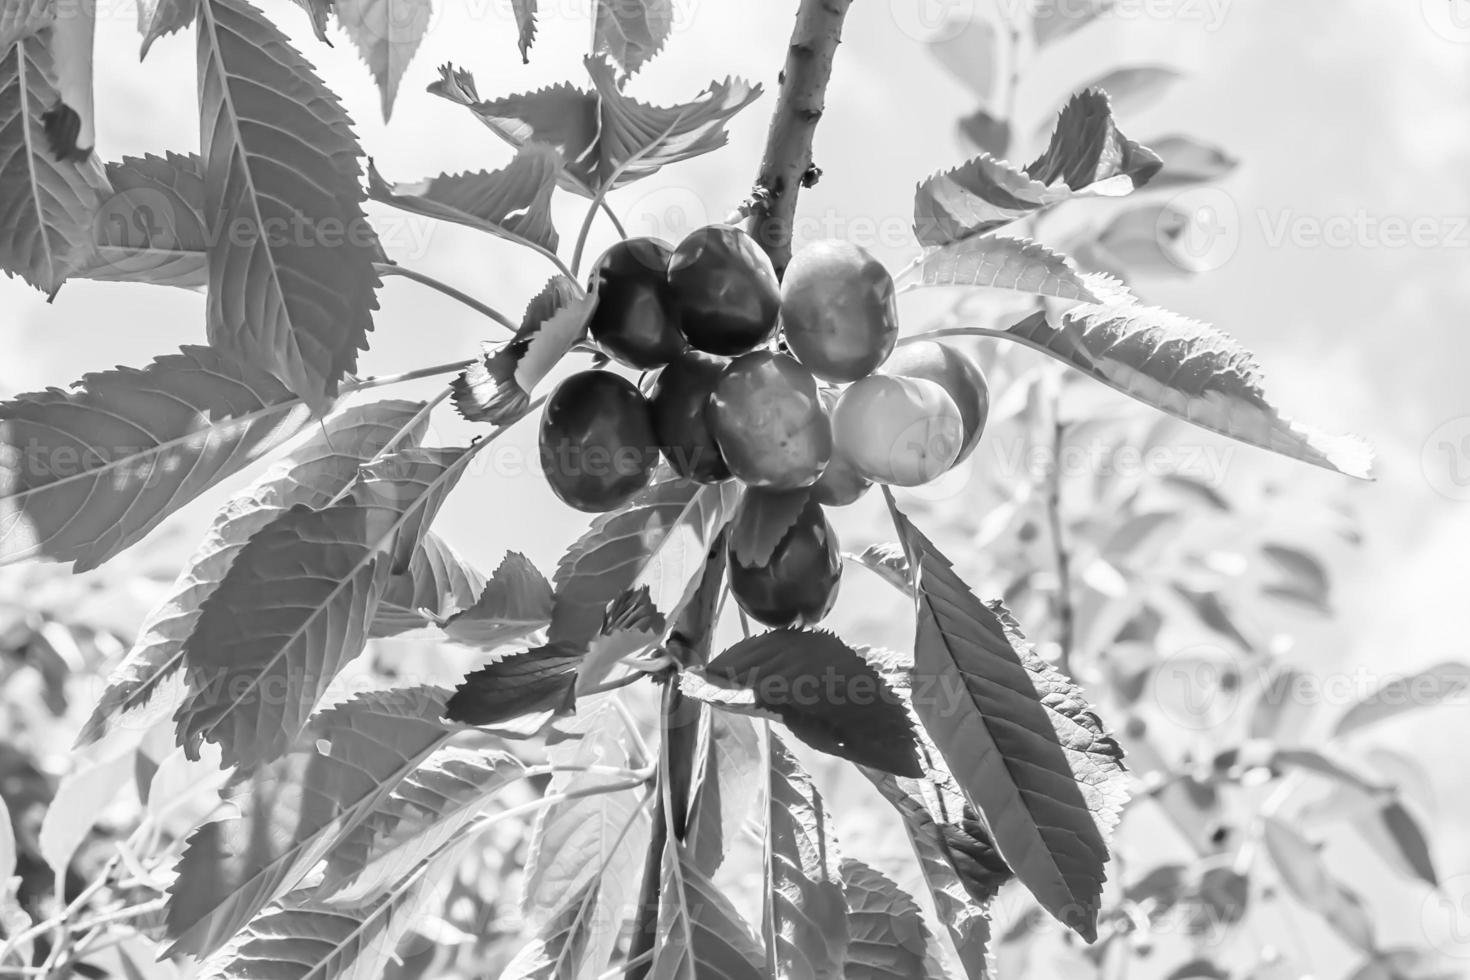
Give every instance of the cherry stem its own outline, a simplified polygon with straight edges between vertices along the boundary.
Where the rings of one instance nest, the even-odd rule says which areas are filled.
[[[381,276],[400,276],[429,287],[459,302],[514,332],[518,329],[517,325],[502,313],[461,291],[425,273],[392,263],[375,263],[375,268]]]

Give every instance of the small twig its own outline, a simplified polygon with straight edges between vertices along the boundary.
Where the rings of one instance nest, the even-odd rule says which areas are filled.
[[[813,135],[824,110],[826,90],[830,79],[834,57],[851,0],[802,0],[789,45],[776,104],[756,185],[751,227],[751,232],[770,257],[778,275],[782,274],[791,257],[791,242],[798,194],[813,172]]]
[[[502,325],[513,333],[518,329],[518,325],[497,310],[459,290],[425,273],[392,263],[376,263],[375,268],[381,276],[400,276],[429,287],[455,300]]]
[[[396,375],[364,378],[343,386],[343,394],[367,390],[461,371],[475,363],[477,359],[465,359],[413,370]]]
[[[1061,378],[1054,378],[1051,403],[1052,413],[1052,440],[1051,465],[1048,472],[1045,503],[1057,582],[1056,598],[1058,625],[1058,653],[1057,664],[1063,673],[1072,676],[1071,661],[1075,643],[1075,607],[1072,594],[1071,571],[1071,557],[1066,541],[1062,505],[1062,457],[1065,446],[1066,428],[1061,416]]]
[[[572,277],[576,278],[580,273],[582,259],[592,224],[600,210],[606,208],[605,195],[604,190],[598,190],[587,210],[577,236],[572,257],[571,266]]]
[[[631,685],[649,676],[647,672],[642,670],[633,670],[623,676],[593,687],[583,692],[581,696],[589,697],[621,689]]]
[[[618,966],[610,969],[599,976],[596,980],[617,980],[636,968],[651,963],[656,950],[648,950],[630,959]]]
[[[615,212],[610,206],[604,196],[599,205],[612,224],[616,232],[622,240],[627,240],[629,237],[624,226]]]

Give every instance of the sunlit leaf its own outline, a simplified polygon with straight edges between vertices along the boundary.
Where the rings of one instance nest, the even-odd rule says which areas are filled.
[[[371,627],[371,636],[376,638],[392,636],[446,622],[475,604],[486,584],[485,579],[438,536],[431,532],[426,534],[413,555],[408,569],[392,576],[386,586]]]
[[[400,80],[418,48],[429,25],[432,14],[431,0],[334,0],[331,5],[340,23],[371,72],[380,91],[382,112],[385,121],[390,119]]]
[[[1104,297],[1093,291],[1088,280],[1067,257],[1033,241],[1002,237],[974,236],[928,250],[914,266],[899,278],[898,286],[973,286],[1004,289],[1081,302],[1099,302]]]
[[[1364,952],[1375,949],[1374,928],[1371,916],[1359,897],[1348,889],[1332,875],[1318,849],[1291,826],[1278,817],[1265,817],[1262,826],[1262,838],[1265,848],[1288,890],[1305,906],[1324,918],[1342,938]]]
[[[537,31],[537,8],[538,0],[512,0],[512,6],[518,30],[518,47],[524,63],[529,63],[529,51],[534,42]]]
[[[594,53],[607,54],[629,75],[634,74],[661,50],[673,27],[674,13],[674,0],[595,0],[594,23]]]
[[[707,712],[709,727],[697,783],[691,798],[689,824],[685,840],[691,861],[703,874],[712,876],[722,864],[730,844],[736,840],[752,804],[751,795],[746,789],[757,779],[762,756],[756,726],[745,717],[722,712]]]
[[[859,861],[845,858],[840,869],[847,903],[850,936],[842,975],[848,980],[931,980],[944,975],[933,963],[932,939],[919,906],[888,877]]]
[[[1459,699],[1470,686],[1470,664],[1457,661],[1445,661],[1412,675],[1391,679],[1348,709],[1334,726],[1333,735],[1339,737],[1348,735],[1392,718]]]
[[[763,970],[764,952],[733,905],[715,884],[697,869],[673,834],[668,836],[663,859],[663,877],[654,957],[649,977],[653,980],[760,980],[771,975]]]

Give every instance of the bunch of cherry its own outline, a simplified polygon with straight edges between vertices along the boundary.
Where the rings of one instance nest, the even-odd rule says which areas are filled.
[[[699,228],[675,248],[652,238],[629,239],[612,247],[595,265],[589,285],[597,300],[587,330],[609,358],[634,369],[657,372],[646,392],[619,374],[594,368],[562,381],[548,401],[540,431],[541,462],[551,488],[564,503],[588,512],[604,512],[622,505],[647,485],[661,454],[679,475],[708,484],[737,478],[748,488],[729,536],[729,586],[742,610],[767,626],[814,625],[834,603],[842,567],[837,540],[822,508],[852,504],[875,482],[909,487],[927,483],[970,455],[982,434],[988,409],[988,386],[978,366],[960,351],[930,340],[896,346],[898,329],[893,279],[863,248],[840,241],[817,242],[796,254],[780,283],[766,254],[749,235],[731,225]],[[790,524],[770,554],[751,554],[738,543],[752,539],[745,521]]]

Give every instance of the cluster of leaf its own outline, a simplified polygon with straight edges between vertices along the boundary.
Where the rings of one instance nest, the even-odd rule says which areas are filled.
[[[93,569],[130,547],[203,491],[286,445],[268,469],[227,503],[107,684],[79,739],[88,752],[72,783],[94,809],[119,791],[120,759],[220,770],[218,804],[155,831],[150,864],[126,849],[108,873],[129,916],[168,955],[202,959],[204,976],[374,976],[506,814],[504,790],[547,779],[525,863],[522,911],[533,938],[508,969],[511,977],[599,975],[609,964],[658,976],[986,976],[990,900],[1013,876],[1049,914],[1089,942],[1098,938],[1109,840],[1126,798],[1121,749],[1075,683],[1030,647],[1005,606],[977,598],[932,540],[888,497],[897,545],[873,565],[913,608],[912,649],[872,651],[819,631],[772,631],[709,656],[721,598],[717,556],[740,491],[660,475],[627,506],[596,519],[548,578],[514,554],[487,578],[429,529],[476,453],[534,407],[535,388],[579,343],[594,300],[574,280],[586,226],[567,267],[548,207],[557,188],[589,199],[589,223],[611,190],[724,144],[726,122],[760,93],[742,81],[715,83],[688,104],[660,108],[631,98],[622,86],[669,34],[668,0],[597,2],[590,84],[482,100],[469,74],[446,67],[431,91],[466,107],[516,151],[504,169],[395,185],[367,167],[340,104],[287,39],[245,0],[163,1],[144,12],[145,40],[196,25],[201,152],[100,164],[52,161],[38,136],[56,87],[45,11],[9,38],[0,67],[0,204],[14,217],[0,246],[0,267],[51,293],[71,276],[204,288],[207,344],[0,404],[0,559],[44,558]],[[1038,297],[1037,312],[993,334],[1039,350],[1153,407],[1254,445],[1359,476],[1368,468],[1362,447],[1283,419],[1267,401],[1248,355],[1214,329],[1144,305],[1125,289],[1035,242],[992,234],[1081,198],[1127,194],[1161,172],[1159,156],[1119,132],[1106,94],[1089,88],[1064,106],[1041,154],[1023,168],[988,153],[922,182],[915,199],[915,284],[1005,288]],[[527,245],[558,267],[513,338],[470,366],[451,389],[460,413],[498,428],[467,447],[432,447],[421,441],[437,402],[345,398],[393,379],[357,379],[381,275],[395,272],[363,217],[367,197]],[[813,750],[856,763],[904,825],[946,940],[890,878],[839,853],[822,797],[780,729]],[[491,659],[453,690],[436,682],[370,689],[343,699],[369,641],[423,628]],[[386,112],[421,19],[378,5],[306,3],[319,27],[334,10],[381,82]],[[715,875],[755,804],[765,860],[759,929],[726,896]],[[646,755],[610,689],[651,676],[663,687],[658,758]],[[534,3],[515,4],[523,54],[534,34]],[[545,763],[511,745],[531,732],[546,735]],[[85,933],[69,905],[56,915],[54,934]]]

